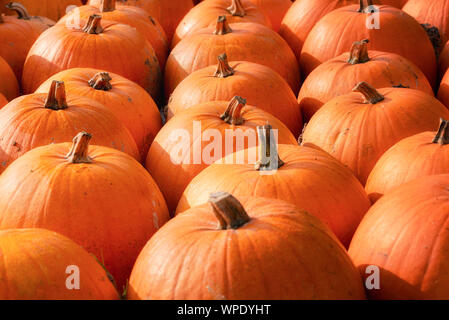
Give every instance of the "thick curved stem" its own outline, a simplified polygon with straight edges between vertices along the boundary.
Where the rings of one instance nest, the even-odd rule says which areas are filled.
[[[241,2],[241,0],[232,0],[231,6],[227,8],[228,11],[231,15],[236,16],[244,17],[246,14],[246,13]]]
[[[276,140],[274,134],[274,132],[271,125],[268,124],[263,126],[258,126],[257,129],[259,141],[259,161],[255,165],[255,170],[260,171],[271,171],[276,170],[283,166],[284,162],[280,158],[278,153]]]
[[[104,72],[100,72],[96,74],[95,74],[93,78],[88,81],[89,85],[93,88],[97,90],[99,90],[108,91],[112,89],[112,86],[110,82],[112,79],[109,74],[110,73]]]
[[[376,89],[367,83],[365,82],[360,82],[353,90],[354,92],[358,92],[362,93],[365,98],[365,103],[375,104],[379,102],[384,100],[384,96],[379,93]]]
[[[353,65],[368,62],[370,59],[368,53],[367,45],[369,42],[368,38],[363,40],[354,42],[351,48],[349,56],[348,63],[352,64]]]
[[[217,69],[214,74],[214,77],[221,78],[225,78],[234,75],[234,70],[229,64],[226,53],[224,53],[218,56],[218,62]]]
[[[116,10],[116,0],[102,0],[100,6],[100,12],[110,12]]]
[[[228,193],[224,192],[217,192],[210,195],[208,201],[211,205],[215,215],[219,222],[219,229],[223,230],[232,229],[237,229],[250,221],[250,218],[241,204],[235,197]]]
[[[46,99],[44,107],[48,109],[57,110],[62,110],[68,108],[66,97],[65,85],[64,82],[54,80],[51,84],[51,86],[48,94]]]
[[[79,132],[73,139],[73,143],[71,149],[67,155],[66,154],[66,159],[71,163],[91,163],[92,159],[88,155],[89,143],[92,137],[90,133],[84,132]]]
[[[99,34],[103,32],[103,30],[101,26],[101,21],[102,17],[99,15],[94,14],[89,17],[89,18],[84,29],[82,30],[86,33],[91,34]]]
[[[213,34],[218,35],[224,35],[232,32],[232,30],[229,25],[227,21],[226,16],[219,16],[217,22],[215,30],[214,30]]]
[[[440,125],[437,133],[432,142],[435,143],[437,143],[441,145],[448,145],[449,143],[449,121],[442,119],[440,119]]]
[[[19,19],[30,20],[30,16],[27,10],[21,3],[15,2],[11,2],[7,4],[6,7],[7,8],[16,12],[18,16]]]
[[[229,124],[236,125],[240,125],[244,123],[244,119],[241,115],[242,108],[246,105],[246,101],[243,97],[235,96],[230,102],[226,110],[220,117],[222,120]]]

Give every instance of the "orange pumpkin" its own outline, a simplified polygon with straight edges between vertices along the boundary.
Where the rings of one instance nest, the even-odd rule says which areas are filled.
[[[0,56],[0,94],[4,94],[5,98],[11,100],[19,96],[19,85],[14,72],[6,61]]]
[[[401,140],[388,150],[377,162],[368,178],[366,185],[366,190],[372,202],[377,201],[380,197],[396,187],[410,181],[424,176],[449,173],[448,158],[449,160],[449,122],[443,119],[437,132],[426,131]]]
[[[70,143],[50,144],[30,151],[13,163],[0,177],[0,229],[23,228],[44,228],[61,233],[79,244],[102,261],[117,283],[117,288],[122,289],[130,273],[137,255],[154,232],[168,220],[168,211],[162,195],[151,177],[138,162],[124,153],[110,148],[99,146],[89,146],[90,135],[84,132],[74,138],[72,148]]]
[[[272,133],[262,131],[267,129],[272,130],[270,125],[259,128],[260,147],[245,150],[229,155],[206,168],[192,180],[185,190],[178,204],[177,214],[206,202],[208,193],[221,190],[232,193],[238,197],[246,196],[263,197],[283,200],[309,212],[322,220],[336,235],[344,245],[348,246],[353,234],[370,204],[363,187],[350,171],[326,153],[310,147],[279,144],[278,148],[271,140],[265,141]],[[260,153],[258,159],[256,163],[256,153]]]
[[[440,78],[444,78],[443,77],[448,69],[449,69],[449,41],[448,41],[443,48],[440,54],[439,59],[439,74]]]
[[[1,108],[8,103],[8,101],[2,93],[0,93],[0,108]]]
[[[218,58],[218,65],[208,67],[195,71],[181,82],[170,97],[167,112],[168,120],[179,112],[203,102],[229,100],[237,93],[245,98],[249,105],[254,105],[278,117],[291,131],[297,138],[302,131],[302,116],[294,94],[286,81],[270,68],[262,65],[244,61],[236,61],[229,63],[226,54],[221,54]]]
[[[82,2],[79,0],[42,0],[38,1],[34,0],[18,0],[24,7],[26,7],[30,15],[46,17],[54,21],[58,21],[61,17],[65,15],[68,10],[75,6],[81,6]],[[15,13],[11,10],[7,9],[6,5],[12,0],[0,0],[0,12],[10,14]]]
[[[436,59],[432,44],[423,27],[413,18],[396,8],[389,6],[378,6],[378,12],[370,14],[368,5],[372,4],[372,0],[361,1],[361,5],[355,5],[343,7],[330,12],[317,23],[310,32],[302,48],[300,59],[302,73],[307,75],[320,64],[345,52],[352,43],[361,39],[370,39],[369,49],[374,50],[395,53],[407,58],[423,71],[432,86],[436,84]]]
[[[161,24],[167,36],[170,43],[176,28],[181,20],[194,6],[192,0],[119,0],[122,5],[136,6],[144,9]],[[99,7],[101,0],[90,0],[88,4]]]
[[[435,130],[441,117],[445,118],[449,117],[449,112],[437,99],[422,91],[405,88],[385,88],[377,90],[365,82],[361,82],[354,88],[356,92],[336,97],[321,107],[308,124],[303,135],[303,142],[312,144],[326,151],[351,169],[364,185],[367,178],[378,159],[393,145],[404,138],[425,131]]]
[[[272,115],[256,107],[246,106],[246,100],[240,97],[235,97],[230,102],[220,101],[203,103],[179,113],[170,120],[162,129],[156,137],[149,151],[146,162],[146,167],[157,182],[166,199],[170,212],[175,210],[182,193],[191,180],[206,167],[215,161],[230,153],[257,145],[256,132],[256,126],[264,124],[268,121],[278,132],[278,142],[286,144],[297,144],[296,139],[284,124]]]
[[[2,263],[0,267],[0,300],[117,300],[119,295],[100,264],[83,248],[69,239],[57,233],[42,229],[12,229],[0,231],[0,256],[2,256]],[[75,280],[75,275],[79,275],[79,288]],[[74,277],[73,283],[69,277]],[[67,284],[72,285],[67,288]]]
[[[156,99],[158,97],[161,78],[161,73],[158,61],[153,49],[143,35],[135,29],[127,25],[109,21],[101,21],[101,16],[92,15],[86,23],[81,24],[86,27],[68,27],[64,25],[56,25],[42,34],[32,47],[25,62],[22,83],[25,93],[33,92],[46,80],[51,76],[61,71],[77,67],[85,67],[101,69],[116,73],[129,79],[139,84]]]
[[[17,2],[10,2],[5,6],[10,10],[15,11],[17,15],[17,18],[26,21],[33,26],[33,27],[39,34],[43,32],[47,29],[55,24],[55,21],[45,17],[39,16],[30,16],[27,10],[21,3]]]
[[[164,69],[169,47],[165,33],[161,25],[144,10],[138,7],[121,5],[119,1],[116,5],[116,0],[101,0],[99,8],[89,5],[83,6],[71,11],[65,16],[59,20],[58,24],[62,24],[69,23],[76,18],[87,19],[93,14],[98,14],[102,16],[102,19],[129,25],[141,32],[152,46],[159,61],[161,70]]]
[[[135,142],[128,130],[110,110],[98,102],[81,96],[69,95],[66,100],[64,82],[53,81],[47,94],[37,93],[16,98],[0,110],[0,172],[3,172],[8,165],[31,149],[48,144],[70,141],[79,130],[88,130],[95,134],[94,143],[123,151],[140,160],[140,156]]]
[[[131,274],[128,299],[168,300],[199,299],[214,300],[229,299],[233,300],[260,299],[365,299],[365,294],[360,277],[344,249],[329,229],[316,218],[283,201],[261,198],[240,198],[241,203],[230,194],[221,192],[210,195],[209,203],[193,208],[169,222],[149,241],[139,256]]]
[[[48,93],[54,80],[64,81],[68,96],[80,96],[94,100],[105,106],[113,112],[123,123],[128,129],[135,141],[140,152],[140,158],[145,159],[151,144],[162,125],[161,117],[158,108],[149,94],[139,86],[133,82],[125,78],[113,73],[102,72],[96,69],[82,68],[76,68],[63,71],[51,77],[36,90],[37,93]]]
[[[390,299],[394,300],[401,299],[419,300],[430,299],[449,299],[449,279],[447,272],[449,265],[449,229],[448,220],[449,174],[422,177],[399,187],[384,196],[373,205],[361,223],[351,243],[349,253],[366,282],[373,271],[366,273],[366,266],[377,266],[380,288],[367,291],[370,299]]]
[[[247,22],[258,23],[271,28],[271,23],[268,17],[250,0],[209,0],[201,3],[188,12],[178,25],[172,41],[172,48],[183,39],[190,35],[195,33],[200,30],[209,27],[213,27],[216,23],[217,16],[225,16],[230,23],[243,23]]]
[[[273,30],[278,31],[280,27],[282,20],[286,13],[292,5],[291,0],[249,0],[252,2],[257,5],[257,6],[270,20]]]
[[[217,56],[224,52],[235,61],[247,61],[267,66],[278,72],[289,84],[295,94],[299,91],[300,79],[298,64],[293,53],[286,43],[277,33],[262,25],[253,23],[236,23],[229,27],[225,16],[220,16],[216,26],[203,29],[184,39],[172,50],[167,61],[165,72],[165,93],[167,99],[181,81],[194,71],[216,64]]]
[[[438,98],[445,106],[449,108],[449,72],[446,72],[440,83],[440,85],[438,93]]]
[[[360,82],[365,81],[377,88],[390,87],[406,87],[420,90],[433,96],[433,91],[427,79],[420,69],[406,59],[398,55],[390,53],[367,50],[368,40],[356,41],[352,46],[350,52],[345,53],[320,65],[314,70],[310,74],[304,82],[301,88],[298,99],[300,106],[306,119],[310,119],[322,105],[337,96],[351,92],[352,88]]]

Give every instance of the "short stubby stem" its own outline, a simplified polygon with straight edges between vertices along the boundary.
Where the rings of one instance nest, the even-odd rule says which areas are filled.
[[[225,78],[234,75],[234,70],[229,64],[226,53],[224,53],[218,56],[218,63],[216,72],[214,73],[214,77],[219,78]]]
[[[436,135],[435,136],[432,142],[435,143],[437,143],[443,146],[444,145],[448,145],[449,143],[449,121],[448,121],[444,119],[440,119],[440,125]]]
[[[260,171],[273,171],[278,169],[282,167],[284,163],[280,158],[278,152],[277,146],[277,142],[274,135],[274,132],[271,125],[268,124],[263,126],[258,126],[257,129],[259,141],[259,161],[255,165],[255,170]]]
[[[237,96],[235,96],[230,102],[226,110],[220,117],[222,120],[229,124],[236,125],[241,125],[245,122],[241,114],[243,108],[246,104],[246,100],[244,98]]]
[[[219,229],[223,230],[232,229],[237,229],[250,221],[250,218],[241,204],[235,197],[228,193],[224,192],[219,192],[210,194],[208,202],[211,204],[213,210],[216,217],[219,222]]]
[[[79,132],[73,139],[73,143],[71,149],[67,155],[66,154],[66,159],[71,163],[91,163],[92,159],[88,155],[89,143],[92,137],[90,133],[84,132]]]
[[[376,89],[367,83],[365,82],[360,82],[353,90],[354,92],[358,92],[362,93],[365,98],[365,103],[375,104],[384,100],[384,96],[379,93]]]

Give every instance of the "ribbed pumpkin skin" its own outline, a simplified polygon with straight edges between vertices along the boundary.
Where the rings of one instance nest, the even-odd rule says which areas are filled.
[[[234,70],[234,74],[225,78],[217,77],[212,77],[218,66],[211,66],[196,71],[191,74],[180,83],[170,97],[168,107],[168,118],[172,118],[174,114],[176,114],[197,104],[212,101],[228,101],[236,94],[246,98],[248,105],[253,105],[275,116],[285,124],[297,138],[302,131],[302,116],[295,95],[286,81],[270,68],[259,64],[243,61],[235,61],[230,63],[231,68]]]
[[[79,0],[43,0],[39,1],[33,0],[20,0],[21,4],[26,7],[30,15],[37,16],[41,16],[49,18],[54,21],[58,21],[60,18],[66,14],[67,7],[75,5],[76,6],[81,6],[82,2]],[[10,14],[14,14],[11,10],[6,9],[5,6],[12,1],[8,0],[0,0],[0,12]]]
[[[0,266],[0,300],[115,300],[120,297],[99,263],[84,249],[69,239],[56,233],[43,229],[13,229],[0,231],[0,255],[2,259]],[[80,283],[79,290],[69,290],[66,286],[66,280],[74,272],[66,273],[68,266],[75,266],[79,268],[79,277]]]
[[[326,153],[313,148],[287,145],[278,145],[280,159],[286,163],[272,175],[264,175],[254,169],[254,163],[248,160],[248,152],[256,153],[255,149],[232,154],[205,169],[192,180],[185,190],[179,202],[177,213],[181,213],[191,208],[207,202],[208,195],[212,192],[223,191],[231,193],[237,197],[246,196],[273,198],[281,199],[297,206],[320,218],[337,236],[344,245],[348,246],[354,232],[370,204],[363,187],[350,171]],[[236,161],[244,156],[245,162],[240,164]]]
[[[11,100],[19,96],[19,85],[15,75],[13,71],[6,61],[0,56],[0,92],[6,99]]]
[[[159,22],[154,19],[144,10],[140,8],[131,6],[120,5],[120,2],[117,1],[116,9],[112,11],[103,12],[97,7],[88,5],[80,7],[76,10],[70,12],[59,20],[57,24],[64,24],[73,18],[74,13],[82,19],[88,19],[90,15],[95,14],[102,15],[103,19],[129,25],[135,28],[144,35],[153,48],[158,59],[162,71],[164,69],[166,60],[167,59],[169,46],[167,38],[163,29]]]
[[[223,53],[227,54],[229,61],[247,61],[264,65],[269,67],[278,72],[289,84],[295,94],[299,91],[300,81],[299,67],[297,62],[293,53],[286,43],[278,34],[266,27],[259,24],[251,23],[236,23],[231,25],[233,32],[223,35],[214,35],[215,26],[203,29],[188,37],[181,41],[171,52],[167,61],[165,73],[165,93],[167,99],[181,81],[194,71],[216,64],[217,56]]]
[[[292,5],[291,0],[249,0],[252,2],[270,19],[273,30],[278,31],[280,27],[282,20],[286,13]]]
[[[310,119],[322,105],[339,95],[350,93],[357,84],[362,81],[366,81],[376,88],[380,88],[398,86],[403,86],[422,91],[434,96],[433,90],[426,77],[421,70],[408,60],[398,55],[390,53],[375,51],[368,51],[370,61],[353,65],[347,62],[350,53],[345,53],[320,65],[314,70],[310,74],[303,83],[298,97],[298,101],[305,118]]]
[[[121,75],[139,84],[156,99],[159,94],[161,75],[159,64],[153,49],[144,36],[130,26],[109,21],[100,21],[104,31],[100,34],[88,34],[82,31],[87,21],[81,20],[81,28],[68,28],[64,25],[57,25],[43,33],[31,48],[25,63],[22,84],[25,93],[33,92],[46,80],[51,76],[61,71],[78,67],[84,67],[101,69]]]
[[[230,0],[209,0],[201,3],[196,6],[186,14],[184,18],[180,22],[175,32],[172,42],[172,47],[176,46],[180,41],[188,36],[196,33],[200,30],[204,28],[215,26],[218,16],[226,16],[229,23],[257,23],[265,26],[271,28],[271,23],[268,17],[250,0],[240,0],[246,15],[244,17],[234,16],[226,9],[231,5],[232,1]]]
[[[30,151],[12,164],[0,177],[0,229],[19,228],[43,228],[58,232],[72,239],[98,258],[113,276],[117,284],[117,288],[121,291],[130,273],[137,255],[154,232],[168,220],[167,208],[163,197],[154,181],[141,165],[128,155],[110,148],[90,145],[88,154],[92,159],[93,163],[70,163],[66,158],[72,143],[63,143],[44,146]]]
[[[68,96],[67,100],[69,107],[63,110],[55,110],[44,108],[47,94],[33,94],[20,97],[10,102],[0,110],[0,172],[4,171],[13,161],[32,149],[52,143],[69,142],[79,131],[83,130],[94,135],[92,143],[118,149],[129,154],[140,161],[140,155],[133,137],[125,127],[108,108],[93,100],[76,96]]]
[[[109,109],[127,128],[133,137],[137,145],[140,155],[140,159],[145,159],[151,144],[158,132],[162,126],[162,120],[157,106],[149,94],[139,86],[133,82],[114,73],[110,73],[112,89],[107,91],[94,89],[87,82],[102,70],[86,68],[76,68],[63,71],[51,77],[36,90],[37,93],[44,93],[48,92],[53,80],[64,81],[68,95],[80,96],[94,100],[100,103]]]
[[[388,6],[379,6],[380,29],[366,29],[366,22],[367,14],[357,12],[359,5],[352,5],[335,10],[323,17],[309,33],[302,49],[300,61],[302,74],[307,75],[320,64],[347,51],[353,42],[363,39],[370,39],[369,49],[394,53],[401,55],[411,61],[423,71],[432,86],[436,83],[436,60],[433,47],[424,29],[416,20],[398,9]],[[420,49],[416,50],[417,44]]]
[[[373,202],[396,187],[410,181],[424,176],[449,173],[449,146],[436,143],[431,143],[437,133],[428,131],[401,140],[388,150],[377,162],[368,178],[365,188],[370,198]]]
[[[366,299],[360,278],[344,249],[329,229],[316,218],[290,204],[278,200],[259,198],[238,198],[251,218],[248,223],[235,230],[217,230],[217,219],[208,204],[194,208],[178,216],[164,226],[147,244],[139,256],[131,274],[128,299],[229,299],[233,300],[256,299]]]
[[[439,118],[449,118],[449,111],[435,98],[421,91],[403,88],[384,88],[378,90],[386,99],[375,104],[364,103],[364,96],[359,93],[352,93],[334,98],[323,106],[312,118],[305,130],[303,137],[304,143],[309,143],[323,149],[350,168],[364,185],[369,174],[377,161],[389,148],[402,139],[426,131],[431,131],[438,127]]]
[[[237,150],[237,143],[235,138],[231,139],[232,143],[226,143],[227,135],[225,130],[231,133],[241,130],[250,134],[254,137],[254,141],[245,138],[244,142],[238,150],[255,146],[258,142],[256,127],[264,125],[268,122],[274,129],[278,130],[278,142],[285,144],[297,144],[295,137],[281,121],[257,107],[245,106],[242,111],[242,115],[245,120],[242,125],[231,125],[220,119],[220,115],[224,113],[228,105],[226,101],[217,101],[200,104],[176,115],[163,127],[156,137],[149,151],[146,161],[146,167],[161,189],[167,201],[170,212],[174,212],[183,191],[193,178],[210,164],[228,154]],[[220,134],[218,144],[222,146],[222,151],[207,158],[203,157],[203,153],[208,156],[212,153],[211,149],[207,152],[206,148],[215,138],[203,136],[203,132],[209,129],[216,129]],[[201,124],[201,134],[204,140],[198,148],[194,139],[201,139],[194,131],[193,125],[195,121]],[[180,153],[186,155],[181,164],[176,164],[172,159],[173,154],[177,157]],[[178,136],[180,130],[187,132],[190,139],[186,141]],[[178,149],[186,146],[190,149],[185,154]]]
[[[169,41],[170,42],[179,23],[182,19],[189,11],[193,6],[192,0],[119,0],[121,4],[126,5],[139,7],[144,9],[162,25]],[[102,0],[90,0],[88,4],[95,6],[99,6]]]
[[[349,251],[350,256],[364,277],[368,276],[365,271],[366,265],[377,265],[380,270],[380,290],[367,290],[370,299],[449,299],[449,278],[447,272],[449,265],[448,247],[449,243],[448,205],[449,174],[423,177],[401,186],[383,197],[372,206],[360,225],[352,241]]]

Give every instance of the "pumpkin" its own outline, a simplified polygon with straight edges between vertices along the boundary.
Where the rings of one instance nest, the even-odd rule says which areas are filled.
[[[221,190],[233,193],[236,197],[247,196],[261,197],[284,200],[316,216],[331,228],[343,245],[348,246],[352,236],[363,216],[370,206],[370,202],[361,184],[350,171],[326,153],[310,147],[281,144],[277,147],[271,140],[273,134],[271,126],[258,127],[261,147],[243,150],[220,159],[197,175],[186,188],[180,200],[176,211],[178,214],[207,201],[207,194]],[[255,160],[259,152],[258,162]]]
[[[254,105],[278,117],[291,131],[297,138],[302,131],[302,116],[294,94],[286,81],[270,68],[262,65],[244,61],[236,61],[229,63],[225,53],[218,56],[218,65],[203,68],[192,73],[177,86],[170,98],[167,110],[169,120],[174,115],[197,104],[211,101],[230,100],[236,93],[246,98],[248,105]]]
[[[372,206],[359,227],[351,243],[349,254],[365,279],[371,275],[366,273],[366,266],[377,266],[379,270],[380,289],[367,291],[371,299],[405,299],[409,300],[413,299],[449,299],[449,279],[447,275],[449,264],[448,249],[449,243],[447,218],[448,216],[449,174],[421,177],[397,188],[384,196]]]
[[[54,80],[64,81],[68,96],[80,96],[94,100],[100,103],[110,109],[122,123],[126,126],[133,137],[140,152],[140,158],[145,159],[151,144],[162,125],[161,117],[158,108],[149,94],[139,86],[133,82],[125,78],[113,73],[102,72],[96,69],[82,68],[76,68],[63,71],[53,76],[41,85],[36,91],[39,93],[48,93]]]
[[[352,43],[361,39],[369,39],[369,49],[379,51],[389,52],[398,54],[409,60],[422,70],[433,87],[436,81],[436,59],[432,44],[425,30],[415,19],[396,8],[389,6],[378,6],[378,12],[374,13],[369,12],[372,0],[360,1],[360,6],[356,5],[348,6],[337,9],[324,16],[312,29],[305,40],[301,53],[300,59],[302,72],[307,75],[320,64],[345,52]],[[416,50],[417,45],[420,49]]]
[[[440,54],[439,59],[439,74],[440,78],[444,78],[443,77],[448,69],[449,69],[449,40],[444,46]]]
[[[1,108],[8,103],[8,101],[5,96],[1,93],[0,94],[0,108]]]
[[[168,58],[165,71],[165,93],[167,99],[181,81],[194,71],[216,64],[217,56],[224,52],[235,61],[246,61],[261,64],[271,68],[282,76],[289,84],[296,95],[299,90],[300,80],[298,64],[293,53],[286,43],[277,33],[262,25],[253,23],[235,23],[230,27],[225,16],[220,16],[216,26],[203,29],[184,39],[173,49]]]
[[[229,23],[244,23],[248,22],[261,24],[271,28],[271,23],[268,17],[250,0],[209,0],[199,4],[189,11],[181,21],[177,28],[172,41],[172,48],[183,39],[189,35],[193,34],[202,29],[215,26],[217,16],[225,16]]]
[[[26,228],[28,229],[13,229],[0,231],[0,256],[2,256],[2,263],[0,267],[0,300],[117,300],[119,295],[100,264],[83,248],[71,240],[57,233],[42,229]],[[70,276],[79,275],[79,287],[77,288],[75,281],[71,282]],[[69,289],[68,284],[74,286],[74,289]]]
[[[110,148],[94,145],[89,148],[90,134],[81,131],[73,140],[73,144],[69,143],[52,144],[31,150],[12,164],[0,177],[0,229],[23,228],[44,228],[61,233],[79,244],[102,261],[117,283],[117,287],[121,290],[128,278],[137,255],[154,232],[168,220],[168,211],[163,197],[153,179],[140,164],[127,154]]]
[[[313,216],[283,201],[253,197],[236,199],[228,193],[220,192],[209,195],[209,203],[191,209],[166,224],[146,245],[139,256],[131,274],[128,299],[171,300],[193,300],[300,299],[365,299],[365,294],[360,277],[344,249],[329,229]]]
[[[435,98],[430,95],[419,90],[404,88],[384,88],[377,90],[365,82],[361,82],[353,89],[355,92],[337,97],[324,104],[312,118],[304,130],[303,143],[309,143],[326,151],[351,169],[364,185],[369,174],[377,161],[389,148],[402,139],[421,132],[434,130],[437,126],[441,117],[445,118],[449,117],[449,111]]]
[[[11,100],[19,96],[19,85],[14,72],[6,61],[0,56],[0,94],[3,94],[5,98]]]
[[[252,2],[269,18],[274,31],[279,31],[280,26],[283,19],[286,13],[292,5],[291,0],[249,0]]]
[[[352,88],[360,82],[365,81],[377,88],[390,87],[404,87],[421,90],[433,96],[433,91],[427,79],[420,69],[406,59],[398,55],[386,52],[372,51],[368,51],[367,47],[369,40],[358,41],[353,44],[350,51],[326,62],[320,65],[308,75],[301,88],[298,99],[301,109],[307,119],[310,119],[322,105],[337,96],[351,92]]]
[[[30,15],[27,10],[21,3],[17,2],[10,2],[5,6],[9,9],[15,11],[19,19],[29,22],[36,30],[39,34],[43,32],[47,29],[55,24],[56,23],[52,20],[48,18],[40,16],[30,16]]]
[[[22,83],[25,93],[33,92],[46,80],[51,76],[61,71],[77,67],[86,67],[100,69],[119,74],[140,85],[156,99],[158,97],[161,78],[161,73],[158,61],[153,49],[144,36],[134,28],[127,25],[109,21],[101,21],[101,16],[91,15],[84,28],[78,27],[68,27],[64,25],[56,25],[42,34],[32,47],[25,62]]]
[[[20,0],[19,2],[25,7],[26,7],[30,15],[37,16],[47,17],[53,21],[58,21],[61,17],[65,15],[68,10],[75,6],[81,6],[82,4],[80,0],[43,0],[39,1],[33,0]],[[0,0],[0,12],[9,14],[13,14],[14,12],[6,8],[6,5],[12,0]]]
[[[169,45],[164,31],[161,25],[144,10],[140,8],[131,6],[120,5],[119,1],[116,5],[116,0],[101,0],[100,6],[99,8],[89,5],[80,7],[71,11],[58,22],[58,24],[65,24],[75,20],[76,19],[87,19],[93,14],[98,14],[102,16],[102,19],[116,22],[128,25],[135,28],[145,36],[145,37],[152,46],[158,59],[161,70],[163,70],[168,53]]]
[[[438,93],[438,98],[445,106],[449,108],[449,72],[446,72],[440,83],[440,85]]]
[[[157,135],[149,151],[146,161],[146,167],[161,189],[166,199],[170,212],[174,211],[185,188],[194,177],[210,164],[230,153],[257,145],[256,132],[256,126],[264,124],[268,121],[277,130],[279,143],[290,144],[297,144],[295,137],[282,122],[268,113],[256,107],[246,105],[246,99],[236,96],[230,102],[218,101],[203,103],[179,113],[170,120],[166,124]]]
[[[447,160],[449,157],[449,122],[442,119],[438,132],[427,131],[401,140],[392,147],[379,159],[368,178],[366,185],[366,190],[372,202],[376,201],[382,196],[398,186],[410,181],[424,176],[449,173],[449,168]]]
[[[0,172],[4,171],[8,165],[31,149],[48,144],[70,141],[79,130],[88,130],[95,134],[94,143],[123,151],[140,160],[139,153],[135,142],[128,130],[110,110],[98,102],[84,97],[73,95],[66,97],[64,82],[53,81],[47,94],[39,93],[19,97],[9,103],[0,110]]]

